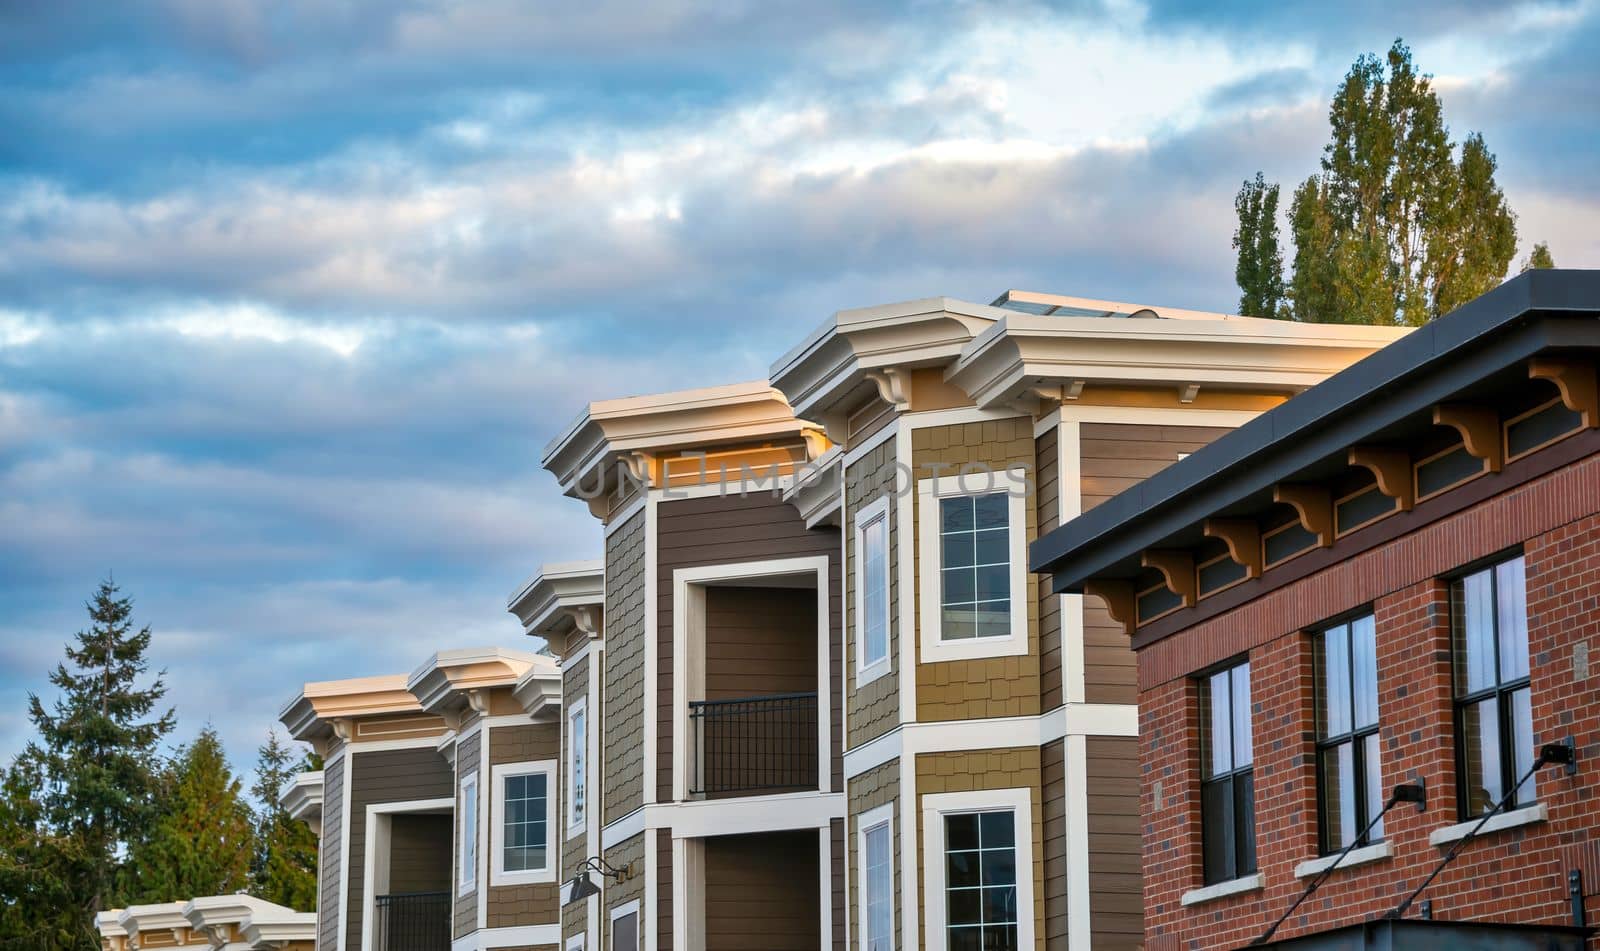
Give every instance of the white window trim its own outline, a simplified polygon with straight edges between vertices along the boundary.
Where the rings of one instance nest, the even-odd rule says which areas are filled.
[[[925,951],[946,951],[945,849],[943,816],[951,814],[1010,810],[1014,813],[1018,909],[1018,946],[1025,949],[1035,947],[1035,921],[1033,849],[1033,818],[1030,788],[1024,787],[998,790],[932,794],[922,796],[924,853],[927,858],[923,865],[924,893],[928,898],[924,910],[926,922]]]
[[[1000,472],[978,472],[918,481],[920,577],[920,629],[922,663],[1024,655],[1028,653],[1027,490],[1027,470],[1019,468]],[[1010,571],[1010,630],[1007,636],[945,641],[941,635],[941,563],[939,499],[986,494],[1000,491],[1007,492]]]
[[[496,886],[550,883],[556,880],[556,851],[558,847],[554,831],[557,827],[558,815],[556,806],[557,770],[556,760],[496,765],[491,767],[492,798],[490,844],[491,855],[491,885]],[[519,776],[540,774],[546,776],[546,854],[545,867],[541,869],[509,871],[504,868],[504,791],[506,779]]]
[[[889,601],[891,584],[889,530],[889,497],[885,494],[862,508],[855,514],[853,537],[855,557],[854,586],[854,603],[856,670],[856,687],[870,683],[890,672],[892,668],[890,641],[891,606]],[[866,560],[864,556],[864,530],[869,524],[881,518],[885,526],[884,568],[883,572],[885,652],[883,657],[871,663],[866,663],[865,636],[865,604]]]
[[[857,853],[858,859],[857,879],[857,906],[859,914],[859,947],[863,949],[870,948],[868,928],[867,856],[866,838],[868,833],[879,827],[887,827],[889,834],[889,863],[891,914],[889,939],[891,948],[895,948],[894,921],[894,905],[895,891],[893,883],[895,871],[894,824],[894,804],[891,802],[856,816]]]
[[[565,838],[569,840],[584,834],[586,830],[590,763],[588,753],[588,737],[591,727],[587,714],[586,695],[572,701],[567,711],[567,749],[565,789],[566,811]],[[584,803],[585,814],[577,814],[576,777],[575,760],[579,755],[583,757],[585,790]],[[581,715],[584,719],[583,746],[581,750],[574,742],[573,722]]]
[[[586,945],[586,934],[580,933],[567,939],[565,946],[565,951],[585,951]]]
[[[459,871],[458,896],[466,896],[474,893],[477,886],[480,832],[483,821],[483,814],[478,773],[474,771],[466,774],[459,783],[457,808],[461,817],[458,830],[458,867]],[[466,805],[469,801],[473,803],[473,828],[469,830],[466,824]],[[471,845],[471,855],[467,848]]]
[[[644,924],[640,900],[635,899],[609,909],[606,947],[605,951],[613,951],[615,944],[615,921],[631,913],[635,915],[637,924],[636,943],[638,951],[644,951],[646,943],[644,939]]]

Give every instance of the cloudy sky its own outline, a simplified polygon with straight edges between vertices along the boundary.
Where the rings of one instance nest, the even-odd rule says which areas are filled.
[[[409,670],[434,648],[524,641],[503,600],[540,562],[597,555],[598,529],[538,465],[541,446],[589,399],[752,378],[834,309],[940,294],[987,302],[1008,286],[1198,308],[1232,308],[1232,194],[1257,169],[1289,183],[1311,172],[1326,134],[1327,97],[1354,57],[1404,36],[1442,91],[1453,133],[1484,132],[1527,244],[1548,239],[1560,264],[1599,266],[1600,14],[1596,2],[1427,4],[1250,2],[1230,11],[1187,0],[968,4],[761,0],[535,3],[518,0],[148,0],[138,3],[0,0],[0,755],[15,753],[28,734],[24,705],[83,618],[81,602],[109,571],[155,630],[154,663],[166,669],[184,738],[209,719],[243,766],[300,681]]]

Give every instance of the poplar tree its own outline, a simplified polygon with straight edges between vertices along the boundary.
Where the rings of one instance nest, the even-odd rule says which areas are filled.
[[[1496,286],[1505,277],[1517,244],[1516,219],[1495,179],[1498,164],[1479,133],[1469,134],[1458,149],[1449,137],[1442,104],[1429,76],[1418,73],[1406,44],[1397,39],[1384,59],[1369,54],[1358,58],[1337,89],[1329,110],[1330,140],[1324,149],[1319,171],[1295,189],[1288,216],[1295,256],[1287,293],[1295,320],[1416,326],[1435,318]],[[1239,286],[1247,300],[1261,284],[1256,276],[1283,267],[1274,241],[1242,248],[1237,234]],[[1240,234],[1261,234],[1259,211],[1246,192],[1264,195],[1276,187],[1259,179],[1239,194]]]
[[[207,725],[194,741],[178,750],[162,775],[158,807],[143,834],[130,845],[128,867],[130,900],[137,902],[164,902],[201,896],[229,894],[248,889],[255,846],[253,815],[242,795],[242,782],[232,772],[217,732]]]
[[[320,759],[313,754],[301,757],[281,742],[275,731],[269,731],[267,742],[259,748],[252,794],[258,803],[255,858],[252,870],[253,894],[268,901],[301,911],[313,911],[316,906],[318,838],[309,825],[290,816],[281,803],[282,794],[288,782],[299,772],[321,768]]]
[[[66,659],[49,677],[60,694],[49,710],[37,695],[29,695],[29,716],[38,734],[27,746],[8,775],[8,807],[16,824],[8,834],[17,850],[5,858],[11,885],[51,903],[33,909],[48,940],[38,947],[65,948],[99,946],[92,922],[94,913],[124,903],[117,891],[121,855],[149,818],[159,761],[158,744],[173,728],[174,712],[154,713],[166,690],[161,673],[144,685],[151,629],[133,629],[131,599],[120,597],[117,585],[106,579],[85,606],[92,624],[65,648]]]
[[[1546,242],[1537,242],[1520,268],[1523,272],[1534,269],[1548,269],[1556,267],[1554,259]]]
[[[1237,253],[1236,280],[1241,291],[1239,314],[1274,318],[1287,316],[1286,288],[1284,283],[1282,257],[1278,244],[1279,236],[1278,220],[1279,186],[1275,183],[1268,185],[1259,170],[1253,180],[1246,180],[1236,198],[1235,205],[1239,223],[1233,238],[1233,246]]]

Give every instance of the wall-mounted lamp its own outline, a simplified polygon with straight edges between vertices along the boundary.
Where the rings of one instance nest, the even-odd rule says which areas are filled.
[[[625,882],[631,875],[630,866],[616,868],[598,857],[591,857],[584,860],[577,868],[573,877],[568,884],[567,906],[600,893],[600,889],[589,876],[591,872],[611,878],[616,885]]]

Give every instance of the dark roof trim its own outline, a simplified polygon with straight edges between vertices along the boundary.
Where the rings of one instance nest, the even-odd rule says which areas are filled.
[[[1565,316],[1600,316],[1600,270],[1535,270],[1523,274],[1364,359],[1035,541],[1031,547],[1030,570],[1051,573],[1054,592],[1080,592],[1084,581],[1243,499],[1264,491],[1380,429],[1416,413],[1487,376],[1550,348],[1600,346],[1600,322],[1535,319]]]

